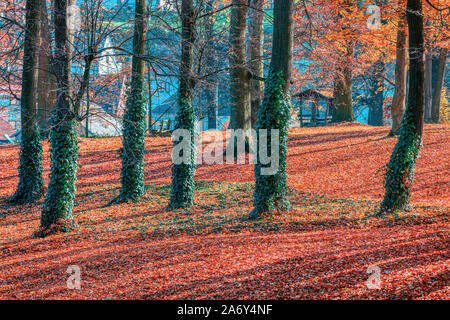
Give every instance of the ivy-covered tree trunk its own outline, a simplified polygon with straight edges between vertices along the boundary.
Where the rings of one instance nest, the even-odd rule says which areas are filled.
[[[181,42],[182,46],[181,53],[181,60],[179,72],[178,109],[176,117],[175,129],[181,129],[186,130],[189,134],[189,138],[190,152],[188,161],[178,164],[172,164],[172,173],[171,196],[169,206],[171,208],[185,208],[193,206],[194,192],[195,156],[194,132],[195,120],[193,106],[193,91],[194,86],[193,77],[193,54],[194,32],[194,17],[193,0],[182,0],[181,16],[182,24],[182,31]],[[174,142],[174,148],[183,141],[181,140]]]
[[[251,122],[252,128],[256,128],[257,116],[257,111],[263,99],[264,93],[264,83],[259,78],[263,78],[263,58],[264,28],[263,20],[264,16],[264,0],[253,0],[251,3],[251,7],[249,10],[249,17],[250,15],[248,30],[249,28],[248,55],[248,62],[250,70],[253,76],[250,82],[251,104]]]
[[[26,22],[24,48],[22,78],[21,107],[21,114],[22,136],[20,146],[19,183],[16,191],[10,200],[13,203],[31,203],[40,198],[43,192],[42,163],[42,149],[39,132],[37,124],[37,114],[36,109],[38,70],[37,66],[38,62],[39,26],[39,18],[40,0],[27,0],[26,5]]]
[[[230,92],[231,104],[230,125],[231,129],[241,129],[245,131],[251,129],[250,80],[250,74],[246,67],[245,50],[245,39],[246,23],[248,7],[248,0],[233,0],[232,3],[230,27],[230,38],[231,48],[229,56],[230,62]]]
[[[410,57],[409,70],[409,77],[410,81],[408,91],[408,103],[403,117],[398,141],[395,146],[386,170],[384,185],[386,192],[381,207],[381,213],[408,209],[409,205],[410,193],[413,181],[415,164],[418,157],[420,148],[422,141],[423,121],[425,102],[425,81],[424,36],[422,5],[422,0],[408,0],[406,12],[409,34],[409,53]]]
[[[274,4],[273,12],[274,20],[272,56],[269,74],[265,85],[264,100],[258,111],[257,126],[258,149],[257,162],[254,169],[255,173],[254,209],[249,216],[251,220],[273,211],[289,211],[290,205],[287,195],[287,175],[286,171],[287,145],[287,132],[290,113],[290,97],[289,93],[292,68],[293,42],[293,14],[294,0],[277,0]],[[267,153],[270,157],[274,151],[270,142],[273,135],[275,136],[275,130],[279,130],[279,136],[276,142],[279,146],[278,167],[275,174],[267,175],[261,171],[271,164],[263,164],[261,160],[262,151],[260,144],[264,128],[267,130]]]
[[[55,45],[54,52],[54,62],[53,66],[57,82],[57,100],[52,112],[52,118],[50,134],[51,156],[51,167],[50,180],[41,217],[41,227],[37,234],[39,236],[44,236],[52,233],[68,231],[75,225],[72,216],[72,212],[75,196],[75,188],[78,154],[78,139],[76,131],[76,121],[71,100],[71,90],[72,86],[71,73],[72,50],[71,31],[68,27],[67,20],[67,9],[70,2],[66,0],[54,0]]]
[[[401,120],[405,109],[406,89],[407,67],[406,65],[407,61],[406,42],[407,38],[406,29],[406,17],[405,13],[401,13],[400,19],[398,25],[396,48],[395,80],[395,85],[394,94],[391,106],[392,127],[389,135],[398,135],[400,130]],[[403,3],[403,0],[398,0],[399,6]]]
[[[144,84],[145,78],[145,64],[144,60],[147,28],[147,0],[137,0],[135,4],[135,18],[133,44],[131,87],[126,103],[126,108],[123,119],[123,135],[122,164],[121,178],[122,188],[118,201],[124,202],[137,199],[143,195],[145,191],[144,173],[145,133],[146,129],[145,114]]]

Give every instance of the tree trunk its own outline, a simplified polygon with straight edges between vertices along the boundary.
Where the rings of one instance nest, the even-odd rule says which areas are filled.
[[[231,70],[230,74],[231,82],[230,86],[231,108],[230,127],[233,129],[242,129],[245,131],[251,129],[250,90],[250,75],[246,67],[245,54],[245,41],[246,19],[248,8],[248,0],[232,0],[230,35],[231,50],[230,55],[230,66]]]
[[[431,111],[431,119],[433,123],[439,123],[440,111],[440,105],[441,95],[446,64],[448,52],[448,48],[442,48],[440,52],[438,68],[436,78],[435,86],[433,94],[432,104]]]
[[[270,70],[265,86],[264,101],[258,111],[257,127],[258,147],[257,162],[255,166],[255,173],[254,210],[249,214],[249,219],[255,219],[270,211],[289,211],[290,205],[287,196],[287,177],[286,168],[287,146],[287,131],[290,114],[290,81],[292,70],[293,44],[293,18],[294,0],[277,0],[274,4],[273,12],[274,20],[273,43]],[[267,139],[266,143],[267,153],[271,155],[277,151],[272,149],[271,139],[278,129],[279,134],[277,143],[279,147],[278,154],[278,165],[275,173],[265,173],[261,170],[267,170],[274,163],[263,164],[261,160],[261,151],[260,140],[263,133],[262,129],[267,129]]]
[[[406,14],[408,23],[409,35],[409,53],[410,57],[408,99],[408,104],[403,117],[398,141],[395,146],[386,170],[384,185],[386,191],[384,199],[381,205],[381,213],[391,211],[408,209],[411,189],[413,181],[415,163],[419,153],[422,140],[423,122],[425,102],[425,70],[424,47],[424,33],[422,7],[422,0],[408,0]]]
[[[132,70],[130,89],[130,93],[127,98],[125,111],[123,121],[123,139],[121,180],[122,186],[121,193],[118,200],[124,202],[136,199],[142,196],[145,192],[144,171],[145,135],[146,124],[145,121],[144,89],[145,73],[145,62],[143,58],[145,56],[147,25],[147,0],[136,0],[135,7],[135,15],[133,45]]]
[[[37,66],[38,62],[39,24],[39,18],[40,0],[28,0],[26,3],[26,25],[24,46],[22,80],[21,105],[21,117],[22,135],[20,145],[20,162],[18,170],[19,176],[19,182],[15,193],[10,200],[13,203],[31,203],[40,198],[43,191],[42,164],[42,148],[37,124],[36,109],[38,70]]]
[[[55,103],[56,97],[55,93],[56,91],[56,80],[50,66],[51,47],[51,43],[47,10],[46,0],[40,0],[40,35],[39,58],[38,85],[38,108],[37,114],[38,118],[38,123],[41,137],[48,137],[49,122],[52,108]]]
[[[181,42],[182,46],[181,53],[181,59],[179,75],[178,109],[176,119],[175,129],[187,130],[190,141],[188,142],[189,150],[182,151],[185,156],[188,154],[188,159],[182,163],[172,165],[172,182],[171,197],[169,205],[170,208],[184,208],[193,206],[194,192],[195,154],[194,134],[195,124],[195,117],[192,103],[193,103],[194,82],[193,79],[193,63],[194,25],[194,17],[193,0],[182,0],[181,16],[182,24],[182,33]],[[174,149],[177,145],[183,141],[174,141]],[[184,154],[185,151],[189,153]]]
[[[372,69],[373,72],[371,76],[372,89],[369,110],[368,120],[368,124],[374,126],[384,126],[384,115],[383,111],[384,95],[383,85],[384,79],[385,66],[384,61],[381,59],[375,63]]]
[[[89,75],[86,81],[86,108],[85,131],[85,136],[88,137],[89,137],[89,126],[90,108],[90,78]]]
[[[407,37],[406,28],[406,16],[403,12],[398,23],[396,50],[395,81],[395,86],[393,100],[391,106],[392,127],[389,135],[398,135],[400,129],[401,121],[405,108],[406,91],[407,81],[407,68],[406,64],[407,62],[406,41]],[[399,0],[399,5],[403,4],[403,0]]]
[[[426,50],[425,61],[425,114],[424,116],[425,122],[430,122],[431,120],[432,95],[432,49],[429,45]]]
[[[248,62],[249,68],[253,76],[263,78],[263,66],[264,68],[263,59],[264,29],[263,19],[264,17],[264,0],[253,0],[251,3],[251,7],[249,12],[250,20],[248,28],[249,29],[248,54]],[[262,101],[264,93],[264,82],[254,77],[250,81],[251,107],[251,122],[252,128],[256,128],[257,115],[257,111]]]
[[[152,114],[152,101],[153,95],[152,82],[152,78],[151,74],[150,65],[148,65],[147,68],[147,77],[148,97],[148,103],[147,114],[148,118],[147,129],[151,134],[152,132],[153,119]]]
[[[152,134],[153,119],[152,112],[152,100],[153,96],[152,81],[152,72],[151,63],[147,61],[147,80],[148,100],[147,116],[148,116],[147,130]],[[151,49],[150,42],[148,37],[149,33],[147,33],[146,44],[146,50],[147,56],[151,56]],[[151,14],[149,14],[149,23],[151,19]],[[152,4],[152,0],[150,3],[150,8]]]
[[[205,96],[207,105],[208,127],[209,130],[213,129],[213,130],[217,129],[217,116],[218,112],[217,85],[213,79],[212,83],[208,83],[207,86],[208,86],[205,91]]]
[[[51,154],[51,167],[50,180],[43,210],[41,214],[41,227],[36,235],[43,236],[57,232],[70,230],[74,225],[72,214],[73,203],[75,198],[75,186],[77,169],[78,151],[75,115],[71,98],[72,79],[71,78],[73,30],[68,28],[68,6],[75,0],[54,0],[54,6],[55,44],[53,69],[55,73],[57,84],[57,100],[52,112],[52,126],[50,134]]]
[[[205,96],[207,113],[208,123],[208,129],[217,129],[217,113],[218,109],[217,92],[217,76],[209,76],[205,84]],[[214,46],[215,46],[214,35],[214,21],[212,16],[210,16],[206,19],[205,26],[205,30],[207,41],[205,51],[205,70],[206,74],[211,74],[216,67],[217,63],[215,55],[216,54]],[[214,0],[210,0],[205,3],[206,9],[206,13],[212,15],[214,10]]]
[[[352,41],[348,41],[346,48],[346,51],[342,57],[338,62],[336,69],[334,87],[334,106],[332,110],[332,121],[333,123],[348,121],[352,122],[355,120],[352,102],[352,66],[353,46]]]

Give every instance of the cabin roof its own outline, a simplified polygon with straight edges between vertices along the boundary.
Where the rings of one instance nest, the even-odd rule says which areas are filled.
[[[330,100],[333,99],[332,94],[329,90],[325,89],[319,90],[309,89],[307,89],[303,91],[293,95],[293,97],[303,98],[316,97],[320,99],[326,100]]]

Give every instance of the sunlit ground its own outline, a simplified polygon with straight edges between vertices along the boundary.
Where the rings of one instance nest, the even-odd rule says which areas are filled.
[[[441,299],[450,297],[449,278],[450,257],[448,220],[450,180],[449,152],[450,125],[426,125],[422,153],[418,161],[412,195],[412,212],[393,214],[384,218],[373,218],[383,194],[383,166],[387,163],[396,139],[386,137],[389,129],[358,125],[341,125],[328,127],[295,129],[290,132],[288,165],[291,212],[253,222],[243,220],[252,209],[253,165],[200,165],[196,172],[197,187],[195,209],[172,211],[166,210],[170,189],[170,138],[147,138],[146,171],[147,193],[136,203],[106,206],[119,193],[121,164],[117,150],[121,147],[121,138],[80,140],[80,161],[74,217],[80,228],[74,232],[37,239],[30,237],[38,227],[42,201],[33,205],[10,207],[5,200],[12,194],[17,183],[18,145],[0,145],[0,298],[26,298],[169,299],[179,298],[198,299],[304,299],[342,298],[347,299],[422,298]],[[81,267],[81,289],[67,289],[67,270],[71,264]],[[366,283],[370,276],[366,271],[372,265],[380,268],[380,289],[369,289]],[[49,170],[48,146],[46,142],[44,163],[46,183]]]

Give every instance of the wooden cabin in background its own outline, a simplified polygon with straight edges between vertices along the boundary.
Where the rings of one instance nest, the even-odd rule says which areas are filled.
[[[323,91],[319,91],[311,89],[308,89],[304,91],[293,95],[293,104],[297,107],[298,111],[298,117],[301,127],[308,126],[316,126],[325,125],[331,122],[332,115],[333,99],[332,95],[327,92]]]

